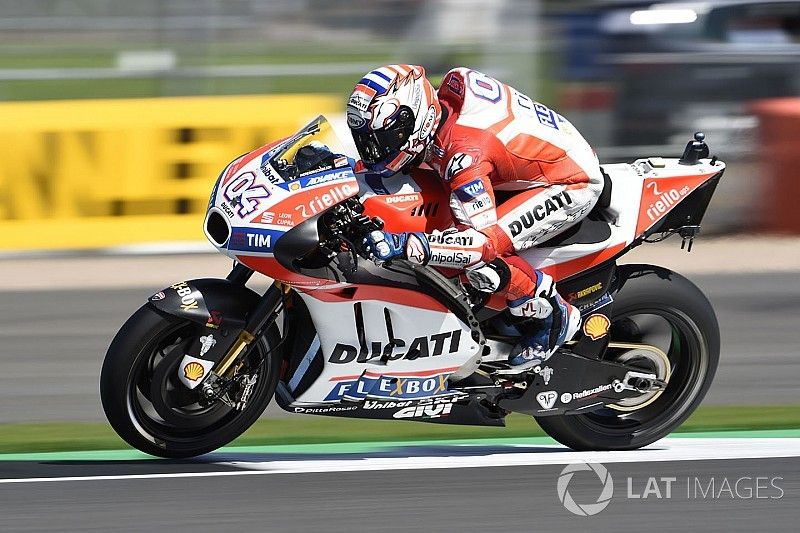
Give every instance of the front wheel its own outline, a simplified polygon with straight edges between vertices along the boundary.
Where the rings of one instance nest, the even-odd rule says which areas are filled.
[[[647,344],[655,347],[668,358],[671,371],[667,386],[655,399],[633,403],[630,407],[610,406],[585,414],[536,418],[542,429],[559,442],[575,450],[628,450],[642,447],[666,436],[687,419],[702,401],[712,382],[718,365],[720,346],[719,326],[711,304],[700,290],[687,279],[666,269],[647,265],[622,265],[617,270],[617,284],[611,319],[610,342]],[[607,357],[615,357],[611,348]],[[625,354],[619,356],[621,363]]]
[[[112,427],[126,442],[145,453],[166,458],[186,458],[210,452],[232,441],[255,422],[269,403],[277,386],[280,358],[274,351],[279,343],[279,335],[274,325],[257,341],[253,342],[236,373],[256,379],[248,402],[243,410],[237,410],[220,400],[209,402],[201,398],[200,387],[190,390],[178,380],[178,368],[187,348],[194,339],[208,331],[205,326],[159,312],[146,304],[124,324],[112,342],[106,355],[101,374],[100,389],[103,408]]]

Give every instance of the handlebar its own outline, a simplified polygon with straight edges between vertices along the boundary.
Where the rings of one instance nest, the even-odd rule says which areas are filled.
[[[365,237],[370,233],[377,230],[382,230],[385,224],[379,217],[370,217],[363,214],[364,208],[358,199],[351,198],[334,207],[326,218],[326,225],[332,236],[334,242],[329,242],[327,247],[333,250],[341,250],[344,246],[352,255],[353,265],[351,269],[354,273],[357,268],[358,256],[369,260],[370,255],[362,243]]]

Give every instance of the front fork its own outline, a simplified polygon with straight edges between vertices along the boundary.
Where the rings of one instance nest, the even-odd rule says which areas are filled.
[[[262,333],[276,321],[284,296],[282,286],[276,281],[263,295],[256,306],[247,316],[245,325],[231,345],[217,362],[201,386],[201,391],[207,400],[221,398],[230,384],[237,367],[236,363],[252,342],[256,340]],[[226,278],[233,283],[244,285],[253,274],[252,270],[238,262]],[[249,394],[253,387],[256,380],[246,376],[243,391],[235,407],[241,410],[246,406]]]

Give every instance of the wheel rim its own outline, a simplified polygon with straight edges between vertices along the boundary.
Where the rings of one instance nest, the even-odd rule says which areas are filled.
[[[633,342],[655,346],[666,354],[670,364],[671,375],[667,386],[660,394],[633,410],[621,410],[609,406],[590,413],[575,415],[575,419],[595,432],[612,437],[629,436],[633,437],[665,433],[690,410],[702,387],[709,365],[708,351],[699,328],[689,316],[675,308],[665,309],[650,308],[636,310],[615,315],[612,321],[611,342]]]
[[[193,445],[199,441],[208,439],[211,434],[226,427],[242,414],[220,401],[207,405],[201,403],[200,389],[189,390],[179,381],[177,369],[189,343],[203,332],[196,324],[184,322],[171,325],[160,332],[142,351],[131,369],[126,387],[126,399],[129,416],[140,435],[155,443],[169,442],[173,445]],[[258,343],[244,356],[245,367],[259,374],[251,400],[257,399],[270,380],[265,368],[260,368],[265,360],[262,343]]]
[[[630,345],[631,349],[614,358],[616,362],[639,368],[646,372],[654,374],[658,380],[669,383],[671,372],[671,364],[666,353],[657,347],[646,345]],[[614,404],[607,405],[609,408],[618,411],[627,412],[641,409],[652,403],[662,394],[664,390],[655,390],[640,395],[623,399]]]

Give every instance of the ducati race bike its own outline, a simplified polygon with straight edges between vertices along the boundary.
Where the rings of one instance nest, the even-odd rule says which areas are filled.
[[[718,363],[720,340],[715,312],[703,293],[684,276],[653,264],[616,264],[633,247],[677,234],[690,246],[726,165],[710,156],[702,134],[696,134],[681,158],[653,158],[603,166],[605,189],[593,211],[581,222],[519,256],[557,279],[559,292],[582,312],[582,331],[542,364],[522,372],[506,363],[520,336],[539,326],[534,320],[521,321],[508,312],[504,297],[475,291],[456,273],[401,260],[375,265],[361,245],[364,236],[374,230],[429,232],[453,227],[447,192],[435,173],[403,174],[373,184],[357,175],[328,122],[321,116],[299,132],[237,158],[224,169],[213,188],[204,223],[206,237],[235,264],[225,279],[194,279],[176,283],[155,294],[124,324],[109,347],[101,373],[101,393],[104,410],[113,428],[127,443],[151,455],[175,458],[198,456],[229,443],[254,423],[272,399],[290,413],[500,427],[511,412],[530,414],[551,437],[575,450],[622,450],[640,448],[669,434],[693,412],[709,389]],[[255,272],[274,280],[262,294],[246,286]],[[531,225],[536,206],[514,224]]]

